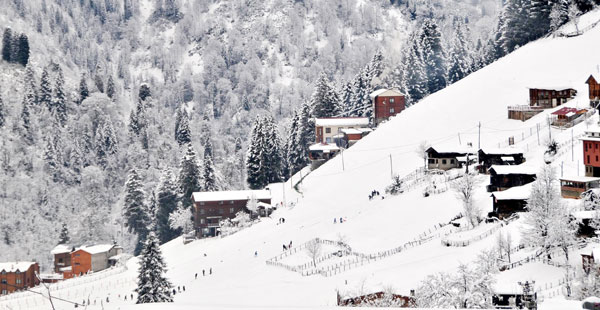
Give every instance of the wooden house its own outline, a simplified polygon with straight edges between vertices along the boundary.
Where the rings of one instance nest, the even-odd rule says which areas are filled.
[[[490,183],[487,187],[487,192],[502,191],[517,186],[521,186],[535,181],[536,177],[536,168],[524,165],[494,165],[489,168],[490,179]]]
[[[557,118],[553,121],[552,125],[562,127],[571,127],[575,124],[574,121],[583,116],[584,116],[587,111],[586,109],[580,109],[568,107],[564,107],[552,113],[552,115]]]
[[[332,158],[340,152],[341,148],[337,144],[333,143],[316,143],[316,144],[309,146],[309,152],[308,156],[311,161],[311,165],[312,169],[316,169],[325,162]]]
[[[427,156],[427,166],[428,170],[432,170],[436,169],[443,170],[447,170],[455,168],[461,168],[467,163],[467,157],[469,162],[474,162],[476,158],[475,151],[469,148],[457,147],[430,147],[426,150]]]
[[[51,253],[54,257],[54,273],[62,273],[61,269],[67,267],[71,266],[71,252],[75,249],[71,246],[66,244],[59,244],[55,248],[51,250]]]
[[[546,109],[556,107],[565,103],[576,96],[577,92],[575,89],[567,87],[548,87],[544,88],[529,88],[529,103],[531,107],[535,108]]]
[[[340,139],[336,141],[338,146],[345,148],[347,148],[355,144],[359,140],[373,131],[369,128],[349,128],[347,129],[341,129],[341,135]]]
[[[586,130],[585,136],[580,139],[583,145],[583,161],[585,168],[585,176],[592,177],[600,177],[600,127],[594,127]]]
[[[532,107],[529,105],[517,105],[515,106],[509,106],[507,107],[508,113],[508,119],[518,120],[523,121],[525,121],[542,112],[544,110],[542,109]]]
[[[254,199],[259,203],[263,203],[267,206],[271,205],[271,195],[269,190],[237,190],[233,191],[198,192],[194,192],[192,195],[194,206],[193,215],[194,213],[194,224],[197,237],[209,237],[218,235],[220,227],[220,221],[227,218],[232,219],[239,211],[250,212],[246,207],[249,200]]]
[[[531,192],[532,182],[521,186],[512,187],[503,191],[498,191],[491,194],[493,201],[493,211],[490,215],[502,219],[508,217],[516,212],[524,212],[526,204]]]
[[[595,267],[600,261],[600,248],[598,247],[592,249],[587,252],[581,253],[582,259],[582,267],[585,272],[588,273],[590,272],[591,268]]]
[[[487,173],[489,168],[493,165],[519,165],[525,162],[525,159],[521,150],[514,148],[483,148],[478,151],[480,167],[480,173]]]
[[[36,286],[40,283],[37,275],[39,275],[39,265],[35,262],[6,262],[4,263],[0,263],[0,295],[6,295],[13,292]]]
[[[100,245],[84,246],[77,248],[70,253],[71,257],[71,268],[62,268],[64,272],[62,272],[64,279],[73,278],[71,277],[81,276],[90,272],[97,272],[108,268],[115,265],[119,257],[123,250],[120,246],[113,244],[98,244]]]
[[[583,193],[591,189],[600,187],[600,177],[573,176],[567,177],[560,178],[561,190],[561,195],[563,198],[580,199],[582,194]]]
[[[331,118],[315,118],[315,143],[336,143],[335,136],[340,134],[343,129],[351,129],[367,127],[369,126],[369,119],[365,117],[335,117]]]
[[[593,75],[590,75],[588,79],[586,80],[586,84],[588,84],[590,106],[596,108],[597,108],[599,103],[600,103],[600,85]]]
[[[578,223],[577,235],[581,237],[593,237],[597,236],[597,231],[594,224],[593,226],[593,221],[600,220],[600,215],[599,211],[593,210],[583,210],[581,211],[575,211],[571,213],[572,218]],[[600,260],[600,255],[595,258]]]
[[[387,120],[391,117],[396,115],[403,111],[406,108],[405,97],[401,92],[395,89],[387,89],[383,88],[374,91],[369,95],[372,101],[373,109],[373,121],[376,126],[382,122]]]

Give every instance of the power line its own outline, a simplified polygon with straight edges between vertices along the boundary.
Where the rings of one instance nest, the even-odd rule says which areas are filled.
[[[47,296],[40,292],[35,291],[30,289],[26,287],[21,287],[6,283],[2,283],[2,285],[5,285],[13,287],[18,289],[23,290],[40,295],[45,298],[49,300],[50,298]],[[82,304],[58,297],[53,297],[55,296],[51,297],[51,298],[65,302],[73,304],[79,306],[83,306]]]

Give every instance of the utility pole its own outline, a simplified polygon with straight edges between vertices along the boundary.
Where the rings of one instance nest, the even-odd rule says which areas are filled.
[[[481,122],[479,122],[478,125],[478,149],[481,149],[480,143],[481,131]]]
[[[392,180],[394,178],[393,169],[392,155],[391,154],[389,155],[390,161],[390,170]]]
[[[547,119],[548,121],[549,137],[549,142],[552,141],[551,134],[551,125],[550,118],[548,115]]]
[[[458,134],[459,145],[463,144],[461,142],[460,131]]]
[[[343,172],[345,170],[344,157],[343,152],[344,154],[344,148],[341,148],[341,154],[342,164],[342,168]]]
[[[540,145],[540,138],[539,133],[540,125],[538,122],[536,125],[537,133],[537,137],[538,145]]]
[[[572,161],[574,161],[574,140],[573,131],[573,127],[571,131],[572,135]]]
[[[282,194],[283,198],[283,207],[287,206],[286,205],[285,190],[285,181],[282,182],[283,196]]]

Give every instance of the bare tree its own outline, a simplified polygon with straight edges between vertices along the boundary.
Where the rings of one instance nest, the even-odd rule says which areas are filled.
[[[306,249],[307,253],[312,260],[313,264],[316,268],[316,259],[320,256],[322,252],[322,248],[321,244],[318,239],[313,239],[307,243]]]
[[[457,198],[462,201],[465,214],[465,216],[471,226],[474,227],[479,223],[479,220],[481,211],[475,204],[473,200],[474,193],[478,183],[474,175],[470,174],[464,174],[462,178],[457,179],[451,186],[456,193]]]
[[[416,151],[419,156],[424,159],[424,169],[428,168],[427,167],[427,160],[428,156],[427,151],[430,147],[430,144],[426,141],[422,141],[419,145]]]
[[[513,243],[512,236],[510,232],[507,232],[505,239],[505,251],[507,255],[508,261],[510,264],[511,262],[511,256]]]

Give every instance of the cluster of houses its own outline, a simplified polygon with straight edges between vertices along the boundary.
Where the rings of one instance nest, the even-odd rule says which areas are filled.
[[[344,149],[351,147],[356,142],[373,131],[373,128],[392,117],[400,113],[406,108],[405,97],[402,93],[394,89],[387,89],[383,88],[375,91],[370,94],[371,102],[373,110],[373,116],[372,121],[367,117],[341,117],[319,118],[315,118],[315,143],[309,147],[309,156],[313,168],[315,168],[332,158]]]

